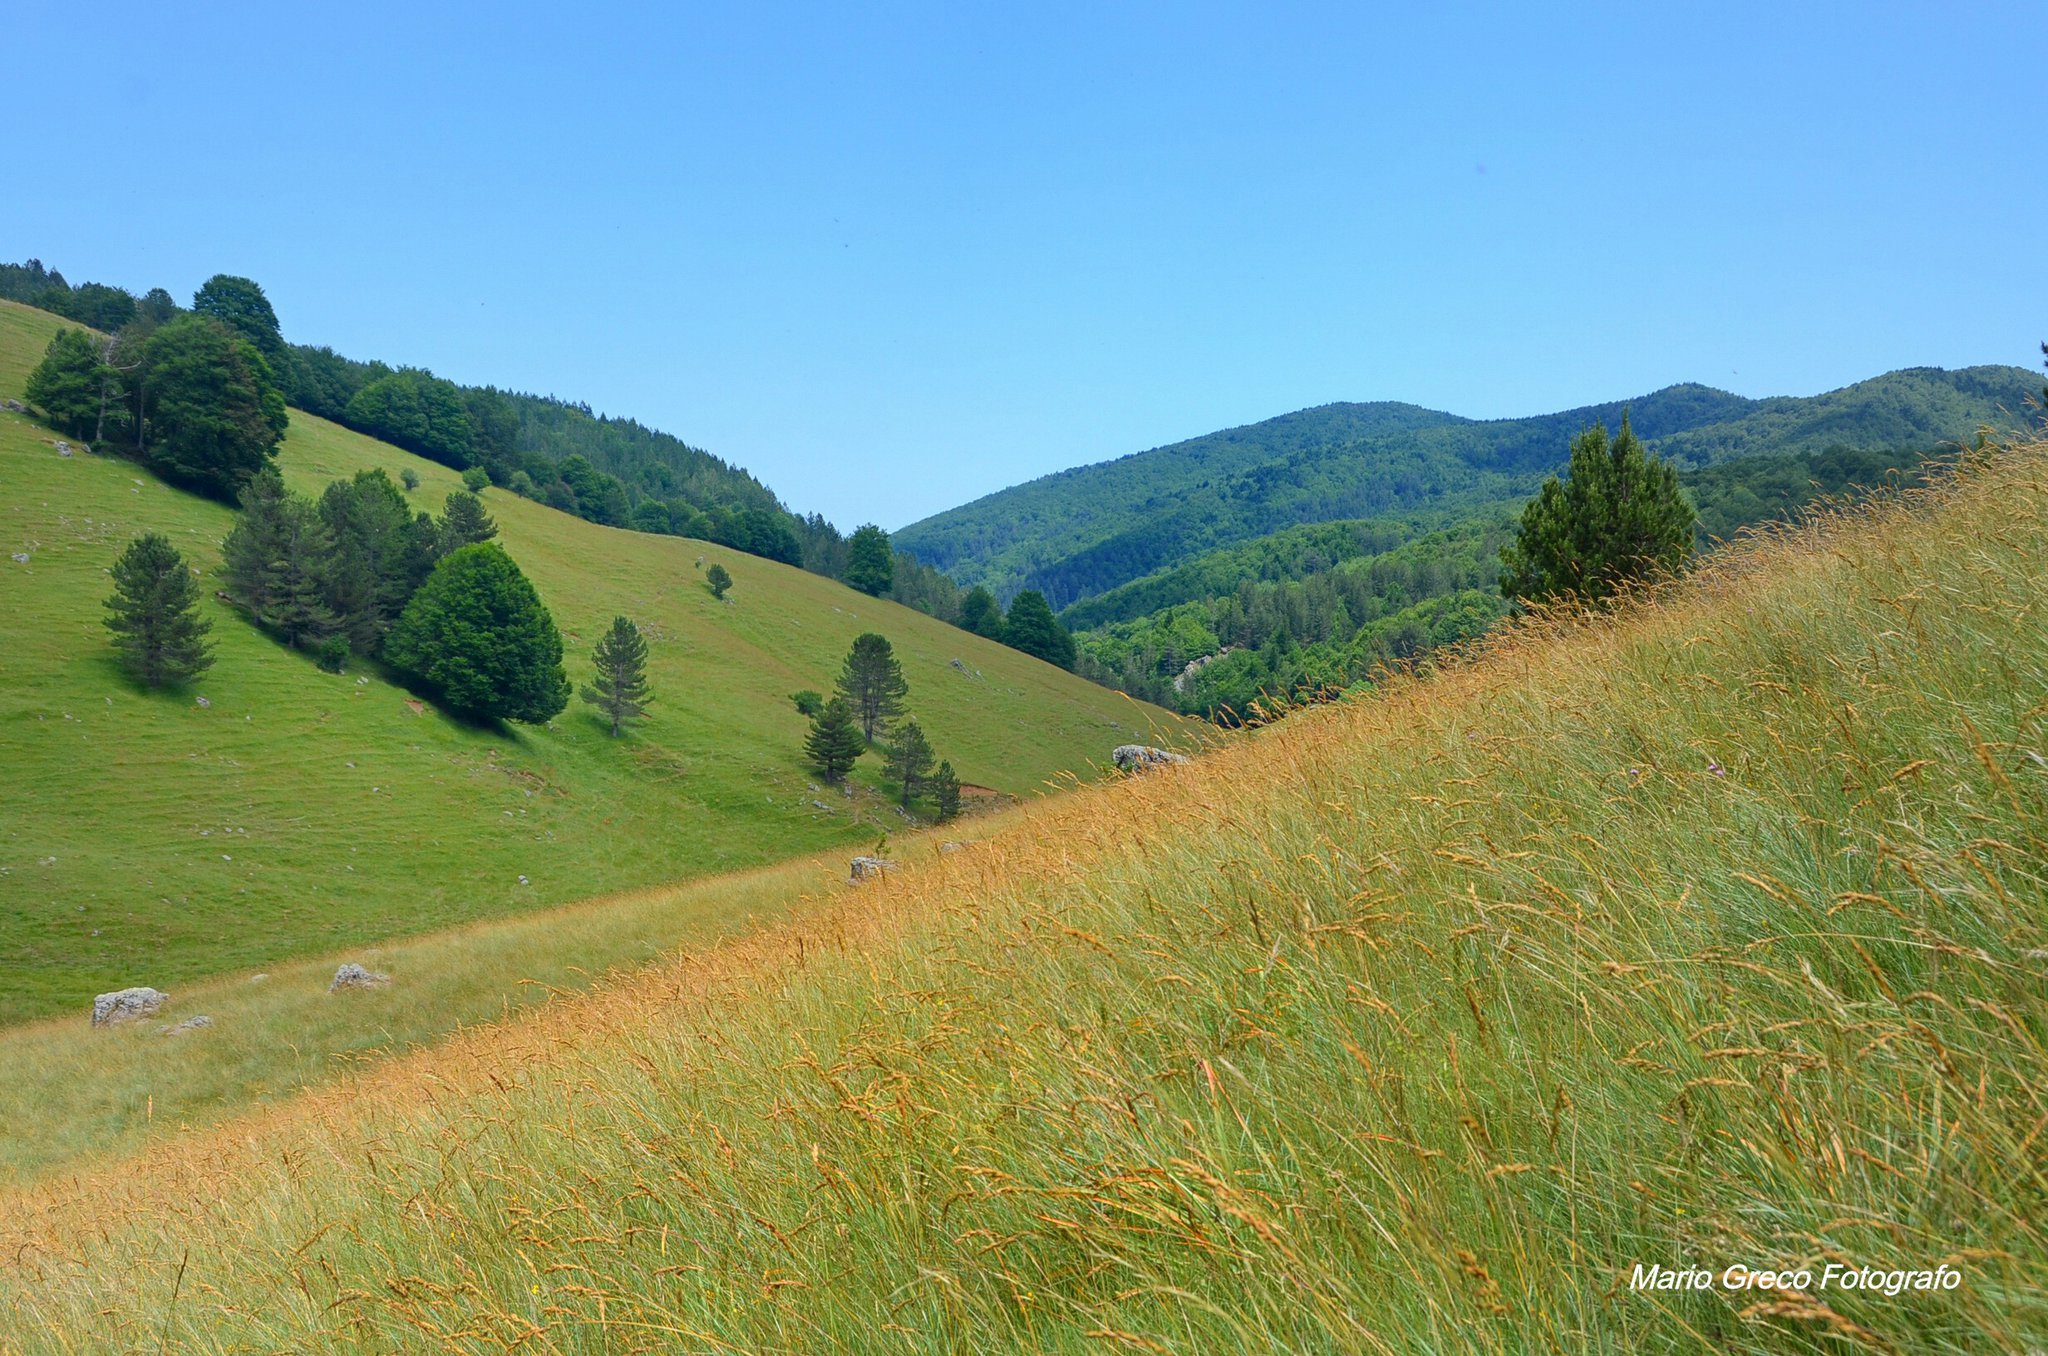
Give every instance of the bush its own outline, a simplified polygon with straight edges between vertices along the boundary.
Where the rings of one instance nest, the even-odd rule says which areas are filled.
[[[825,703],[822,694],[814,690],[802,690],[789,695],[797,711],[806,718],[814,718],[822,711]]]
[[[472,493],[480,493],[491,484],[488,471],[480,466],[472,466],[463,471],[462,476],[464,487]]]
[[[420,484],[420,479],[416,471],[409,467],[401,469],[400,478],[407,491],[417,490]]]
[[[351,655],[351,650],[347,637],[335,634],[319,644],[315,651],[316,666],[324,672],[339,674],[344,672]]]

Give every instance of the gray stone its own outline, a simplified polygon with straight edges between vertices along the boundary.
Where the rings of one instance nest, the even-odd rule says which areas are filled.
[[[886,872],[895,868],[895,863],[885,859],[868,856],[860,856],[852,859],[850,866],[850,879],[855,882],[860,882],[881,877]]]
[[[959,852],[963,848],[964,844],[953,841],[945,841],[940,844],[940,850],[942,854],[950,854]]]
[[[371,971],[358,963],[344,963],[338,968],[330,985],[330,993],[345,989],[374,987],[389,984],[389,975]]]
[[[188,1034],[193,1031],[211,1027],[215,1020],[209,1015],[202,1014],[188,1018],[166,1029],[162,1034],[168,1037],[174,1037]]]
[[[168,994],[150,987],[139,986],[101,994],[95,997],[92,1012],[92,1025],[96,1027],[152,1016],[168,1001]]]
[[[11,412],[26,412],[26,407],[22,402],[10,398],[0,402],[0,406]]]
[[[73,455],[73,450],[70,444],[64,441],[58,441],[54,445],[56,451],[60,457],[69,457]]]
[[[1182,755],[1150,746],[1129,744],[1116,747],[1112,752],[1112,760],[1119,770],[1129,773],[1149,771],[1157,768],[1186,762],[1186,758]]]

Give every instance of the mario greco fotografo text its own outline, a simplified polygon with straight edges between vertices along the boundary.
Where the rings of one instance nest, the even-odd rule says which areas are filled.
[[[1931,1269],[1889,1269],[1849,1266],[1831,1262],[1818,1271],[1807,1268],[1784,1270],[1753,1268],[1736,1262],[1717,1272],[1704,1268],[1666,1268],[1659,1264],[1635,1264],[1628,1285],[1634,1291],[1720,1290],[1733,1291],[1810,1291],[1816,1288],[1871,1291],[1894,1296],[1906,1291],[1955,1290],[1962,1282],[1962,1272],[1944,1264]]]

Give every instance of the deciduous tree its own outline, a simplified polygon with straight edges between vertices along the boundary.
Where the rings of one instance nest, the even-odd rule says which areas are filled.
[[[106,388],[113,375],[105,362],[102,344],[85,330],[63,328],[51,340],[39,364],[30,375],[23,393],[27,403],[41,411],[53,428],[77,438],[91,438],[99,420]]]
[[[845,581],[849,586],[873,596],[881,596],[891,589],[894,579],[894,559],[888,536],[879,526],[868,524],[858,528],[849,540]]]
[[[282,394],[266,362],[256,348],[213,317],[183,314],[159,327],[144,346],[138,380],[145,433],[143,457],[158,473],[219,499],[232,500],[251,476],[273,456],[289,420]]]
[[[563,710],[571,688],[562,667],[562,637],[534,589],[509,556],[493,542],[465,547],[444,558],[412,600],[385,641],[385,659],[457,712],[474,718],[544,722]]]

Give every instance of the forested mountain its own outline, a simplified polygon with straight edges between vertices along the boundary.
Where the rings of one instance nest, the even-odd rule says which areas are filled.
[[[208,286],[226,285],[216,302],[262,353],[271,380],[290,405],[601,525],[707,540],[843,580],[848,538],[820,514],[797,517],[770,489],[741,468],[633,419],[599,416],[583,403],[483,386],[460,386],[422,368],[346,358],[328,347],[288,342],[271,305],[255,281],[221,275]],[[0,263],[0,297],[64,317],[134,348],[184,308],[160,287],[139,297],[123,287],[93,282],[76,284],[32,258],[22,264]],[[905,553],[897,553],[886,597],[949,622],[957,619],[961,593],[947,577]]]
[[[1214,550],[1304,524],[1436,512],[1457,516],[1522,497],[1564,463],[1571,436],[1595,420],[1617,425],[1624,408],[1651,449],[1692,468],[1747,455],[1816,455],[1836,446],[1868,451],[1918,450],[1971,436],[1981,425],[2012,427],[2039,384],[2024,368],[1989,366],[1955,370],[1905,369],[1818,396],[1753,400],[1690,383],[1645,396],[1522,419],[1480,421],[1403,404],[1332,404],[1031,481],[913,524],[894,534],[896,545],[966,584],[986,583],[1000,595],[1035,587],[1062,608]]]
[[[1515,533],[1515,507],[1495,503],[1453,523],[1426,515],[1311,524],[1218,550],[1082,601],[1061,614],[1075,635],[1080,673],[1130,693],[1190,713],[1228,721],[1251,712],[1254,702],[1272,708],[1352,686],[1384,665],[1413,659],[1434,648],[1474,638],[1508,610],[1498,588],[1501,548]],[[1681,474],[1685,492],[1698,510],[1697,544],[1702,550],[1765,522],[1789,519],[1817,499],[1841,500],[1878,487],[1918,484],[1941,448],[1902,452],[1858,451],[1838,447],[1819,452],[1790,451],[1745,456]]]

